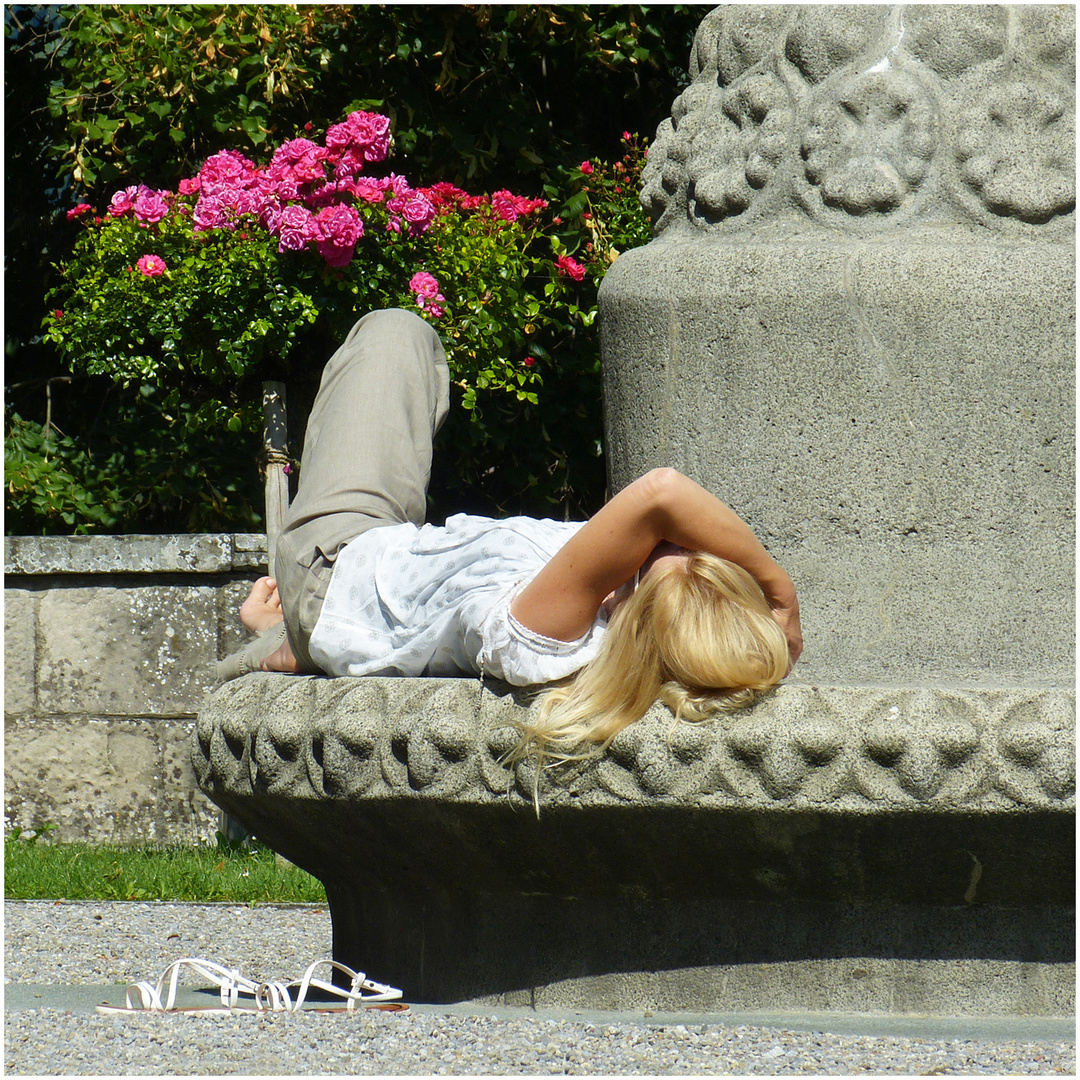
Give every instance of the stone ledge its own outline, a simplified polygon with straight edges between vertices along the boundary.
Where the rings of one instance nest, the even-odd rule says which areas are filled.
[[[179,534],[170,535],[67,536],[59,537],[13,536],[5,537],[5,573],[9,575],[169,573],[208,574],[265,570],[267,563],[266,537],[262,534]]]
[[[1074,787],[1072,697],[1069,691],[786,686],[751,710],[701,726],[670,727],[670,714],[659,707],[620,737],[605,757],[541,784],[539,820],[532,809],[530,770],[500,765],[530,695],[474,680],[296,678],[255,673],[215,691],[200,712],[191,746],[196,782],[229,816],[324,882],[333,919],[335,958],[376,972],[420,1001],[476,1000],[589,1007],[710,1009],[756,1007],[965,1014],[1063,1015],[1073,1008]]]
[[[543,806],[641,805],[869,814],[886,812],[1021,813],[1032,811],[1072,812],[1075,805],[1075,694],[1063,689],[813,687],[793,685],[783,687],[752,710],[699,725],[670,725],[670,714],[660,706],[619,736],[603,759],[565,772],[560,783],[543,783]],[[257,674],[222,687],[209,698],[199,717],[194,753],[201,783],[231,794],[286,794],[292,798],[428,798],[484,804],[512,797],[515,805],[529,805],[534,775],[525,764],[511,771],[499,762],[514,743],[513,719],[528,705],[529,695],[490,683],[481,691],[476,680],[290,678]]]
[[[703,725],[673,725],[661,706],[619,736],[603,757],[542,779],[539,822],[532,808],[534,769],[500,764],[516,738],[513,723],[528,705],[529,694],[475,680],[299,678],[256,673],[210,694],[197,720],[191,756],[198,786],[224,811],[328,885],[352,879],[356,867],[374,863],[387,884],[427,890],[435,884],[501,894],[699,896],[807,902],[1031,905],[1072,903],[1074,891],[1074,729],[1071,691],[786,686],[753,708]]]

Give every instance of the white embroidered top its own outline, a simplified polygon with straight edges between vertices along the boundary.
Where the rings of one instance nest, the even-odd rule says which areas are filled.
[[[483,673],[520,686],[549,683],[570,675],[594,657],[608,623],[602,608],[587,634],[575,642],[565,642],[544,637],[521,625],[509,612],[515,596],[582,525],[522,517],[499,520],[462,514],[449,517],[443,527],[407,523],[370,529],[346,545],[337,557],[322,611],[310,639],[309,650],[316,663],[330,675],[441,676]]]

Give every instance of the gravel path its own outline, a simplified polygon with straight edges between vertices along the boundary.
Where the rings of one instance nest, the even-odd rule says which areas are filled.
[[[198,1075],[217,1074],[256,1075],[510,1075],[533,1074],[618,1075],[816,1074],[835,1075],[1043,1075],[1075,1072],[1075,1042],[926,1039],[878,1035],[842,1035],[714,1022],[646,1022],[642,1016],[603,1020],[505,1009],[416,1007],[405,1013],[192,1016],[142,1015],[108,1017],[82,1011],[46,1007],[5,1012],[5,1073],[11,1075]],[[174,958],[196,955],[237,967],[252,978],[267,979],[296,975],[310,959],[330,955],[330,916],[325,907],[262,907],[255,910],[229,905],[9,902],[5,903],[5,983],[101,987],[157,976]],[[106,996],[122,1001],[114,985]]]

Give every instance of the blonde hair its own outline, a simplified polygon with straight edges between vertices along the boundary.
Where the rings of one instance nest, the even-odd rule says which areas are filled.
[[[544,691],[535,720],[522,725],[522,741],[507,757],[511,763],[535,756],[538,774],[551,764],[599,756],[623,728],[642,717],[658,698],[672,710],[676,721],[703,721],[720,711],[741,708],[784,679],[790,663],[787,641],[756,581],[744,568],[718,557],[698,552],[651,569],[634,592],[616,610],[595,658],[569,681]]]

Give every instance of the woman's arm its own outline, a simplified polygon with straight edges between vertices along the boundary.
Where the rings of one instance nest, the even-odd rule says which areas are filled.
[[[514,601],[511,611],[522,624],[543,635],[561,640],[575,640],[587,632],[603,600],[637,571],[660,542],[668,541],[688,549],[712,553],[742,566],[758,581],[789,641],[793,664],[802,650],[797,596],[792,582],[742,520],[722,502],[688,478],[672,469],[655,469],[621,491],[566,543]]]

